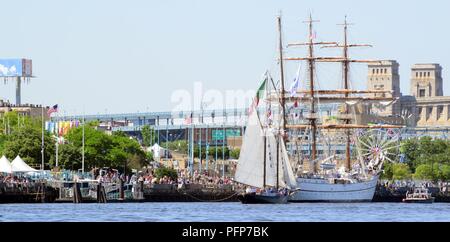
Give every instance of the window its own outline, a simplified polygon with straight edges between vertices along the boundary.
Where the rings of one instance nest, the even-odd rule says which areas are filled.
[[[379,69],[376,69],[376,73],[379,74]]]
[[[385,75],[387,73],[387,69],[385,67],[384,71]]]
[[[422,72],[421,73],[420,71],[419,76],[422,77]]]
[[[437,112],[437,117],[440,118],[443,116],[443,111],[444,107],[441,105],[440,104],[437,108],[438,114]]]
[[[425,97],[425,89],[420,89],[419,92],[419,97]]]
[[[372,69],[372,74],[375,74],[375,69]]]
[[[430,72],[428,72],[428,77],[430,77]]]
[[[418,77],[418,72],[414,73],[416,74],[416,77]]]

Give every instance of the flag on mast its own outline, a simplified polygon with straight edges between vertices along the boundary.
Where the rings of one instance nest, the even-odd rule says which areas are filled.
[[[290,91],[290,95],[291,97],[295,96],[296,93],[298,88],[299,88],[300,82],[299,78],[300,74],[301,65],[300,64],[297,70],[296,76],[293,83],[291,84]]]
[[[258,105],[260,100],[265,94],[266,85],[268,77],[267,72],[265,75],[265,78],[260,86],[257,91],[256,94],[255,98],[253,98],[253,101],[251,106],[249,110],[249,114],[251,114]]]

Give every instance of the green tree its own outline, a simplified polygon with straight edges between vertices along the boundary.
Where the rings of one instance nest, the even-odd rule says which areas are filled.
[[[3,150],[2,151],[4,155],[10,159],[14,159],[18,155],[26,162],[31,165],[38,167],[41,163],[42,157],[41,149],[42,145],[42,132],[39,126],[33,126],[29,123],[19,128],[14,130],[11,134],[6,136],[6,138],[3,138],[4,142],[2,146]],[[49,134],[45,132],[44,135],[44,157],[46,165],[54,163],[55,141]]]
[[[230,157],[234,159],[238,159],[239,158],[240,150],[239,148],[235,148],[235,149],[230,150],[229,155],[230,153]]]
[[[391,177],[395,180],[399,180],[410,179],[411,177],[411,172],[408,165],[407,164],[399,163],[395,163],[393,164],[392,165],[392,170],[393,176]]]
[[[122,164],[126,163],[132,164],[133,168],[140,168],[148,163],[145,152],[140,146],[138,142],[134,139],[127,138],[127,137],[111,135],[113,146],[111,151],[115,151],[114,153],[118,155],[120,151],[124,152],[110,160],[113,164],[118,166]]]
[[[154,156],[152,151],[150,151],[146,153],[146,157],[147,161],[150,161],[148,162],[153,161],[154,161]]]
[[[187,154],[189,146],[187,141],[185,140],[176,140],[178,141],[174,141],[161,143],[161,147],[168,147],[169,150],[184,154]],[[198,146],[195,146],[196,149],[198,149]]]
[[[445,164],[440,167],[440,179],[444,181],[450,181],[450,165]]]
[[[89,168],[98,167],[109,167],[116,168],[123,171],[126,168],[128,172],[132,167],[138,169],[147,163],[146,155],[144,151],[136,140],[128,137],[122,132],[115,132],[111,135],[109,135],[88,125],[85,128],[85,167]],[[66,159],[65,154],[69,157],[80,157],[74,155],[75,151],[81,154],[82,144],[82,127],[78,127],[70,130],[66,137],[68,143],[63,146],[74,146],[71,148],[65,148],[68,153],[61,153],[61,159]],[[78,159],[66,158],[70,159],[64,164],[66,168],[78,167],[79,161]]]
[[[415,179],[434,180],[434,172],[432,166],[428,164],[422,164],[418,166],[417,166],[414,176]]]
[[[85,167],[88,169],[95,167],[111,166],[110,159],[111,155],[108,156],[108,152],[112,147],[112,141],[110,136],[101,131],[97,130],[89,125],[85,126]],[[71,129],[65,137],[68,143],[73,145],[81,151],[82,143],[82,127],[76,127],[78,128]]]
[[[172,180],[176,180],[178,176],[177,171],[172,168],[161,166],[163,167],[160,167],[155,170],[155,175],[157,179],[161,178],[165,176],[172,178]]]
[[[392,180],[393,178],[393,164],[389,162],[383,165],[383,173],[381,174],[381,178],[384,179]]]
[[[81,169],[82,167],[82,154],[80,148],[75,146],[75,145],[68,143],[70,144],[65,144],[59,145],[58,149],[59,155],[58,160],[59,158],[58,165],[66,169],[75,170]]]
[[[418,161],[417,161],[420,156],[420,148],[419,150],[420,145],[419,140],[414,138],[415,139],[409,139],[405,140],[401,143],[400,152],[404,154],[405,154],[406,162],[410,168],[414,171],[417,165]]]
[[[153,129],[148,125],[144,125],[142,128],[141,133],[143,141],[143,146],[148,147],[154,144],[155,138],[155,133]]]

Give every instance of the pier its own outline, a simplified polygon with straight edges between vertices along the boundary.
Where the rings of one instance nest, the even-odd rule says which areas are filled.
[[[39,203],[48,202],[50,203],[55,201],[57,197],[57,190],[49,185],[45,182],[25,183],[6,183],[0,182],[0,203]]]

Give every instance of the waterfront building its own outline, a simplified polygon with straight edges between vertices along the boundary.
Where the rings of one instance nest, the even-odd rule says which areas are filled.
[[[401,117],[407,126],[420,129],[427,128],[450,128],[450,119],[449,115],[450,101],[450,96],[443,96],[443,88],[442,67],[438,64],[434,63],[430,64],[416,64],[411,67],[410,88],[411,95],[402,95],[399,88],[400,80],[398,72],[399,64],[395,61],[385,61],[382,63],[370,64],[368,67],[368,88],[372,88],[378,90],[393,90],[392,95],[399,98],[399,101],[395,103],[390,107],[385,109],[372,109],[372,111],[381,116],[388,117]]]
[[[20,115],[42,118],[42,107],[41,105],[31,104],[19,104],[21,105],[13,104],[9,103],[8,101],[0,100],[0,116],[2,116],[6,113],[13,111],[15,111]],[[44,111],[44,119],[48,121],[48,115],[46,115],[49,108],[50,107],[46,106],[43,111]]]

